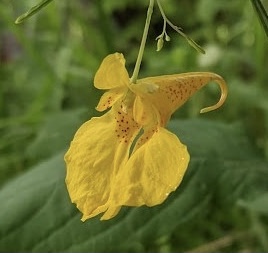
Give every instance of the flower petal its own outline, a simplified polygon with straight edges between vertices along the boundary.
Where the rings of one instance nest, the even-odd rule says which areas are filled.
[[[77,132],[65,157],[67,168],[66,184],[72,202],[77,204],[77,208],[83,213],[82,221],[106,211],[110,207],[109,199],[114,182],[114,178],[120,167],[125,165],[127,161],[131,144],[139,130],[137,123],[132,119],[132,115],[127,114],[122,111],[119,106],[115,105],[110,111],[101,117],[93,118],[82,125]],[[115,212],[121,209],[117,206]]]
[[[115,128],[114,127],[113,119],[110,113],[98,118],[93,118],[82,125],[77,132],[65,157],[67,168],[66,183],[72,202],[77,204],[77,208],[83,213],[83,219],[93,212],[98,207],[106,203],[109,197],[111,184],[111,179],[114,167],[111,164],[114,158],[116,150],[116,146],[114,144],[116,140],[111,129]]]
[[[105,57],[98,70],[96,73],[94,80],[94,86],[99,89],[109,89],[121,87],[127,87],[129,84],[129,76],[127,71],[125,67],[125,60],[123,54],[117,53],[113,54],[111,54],[106,57]]]
[[[146,98],[136,95],[133,106],[133,115],[136,122],[143,126],[150,125],[157,125],[158,120],[159,116],[153,105],[152,105],[150,101],[146,100]]]
[[[172,191],[176,190],[182,180],[190,158],[186,146],[182,144],[176,136],[164,128],[159,128],[157,132],[143,145],[132,154],[124,169],[125,170],[120,170],[116,178],[117,191],[113,191],[113,199],[114,205],[140,206],[142,205],[153,206],[162,203]]]
[[[96,108],[99,111],[103,111],[109,108],[115,104],[117,100],[121,98],[124,94],[125,90],[126,91],[125,87],[119,87],[121,88],[116,88],[109,90],[103,94]]]
[[[160,114],[161,122],[159,122],[161,126],[165,126],[169,119],[172,113],[185,103],[193,94],[204,86],[211,81],[215,81],[220,85],[221,89],[222,95],[219,102],[214,106],[209,107],[201,110],[201,112],[205,112],[216,109],[222,105],[226,98],[227,92],[227,88],[224,80],[218,75],[213,73],[207,72],[194,72],[190,73],[186,73],[171,75],[167,75],[154,77],[150,77],[138,80],[137,84],[131,85],[131,90],[146,100],[151,102]],[[156,87],[153,92],[152,87]]]

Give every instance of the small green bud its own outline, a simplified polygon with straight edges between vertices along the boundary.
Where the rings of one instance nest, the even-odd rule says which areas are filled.
[[[166,33],[165,34],[165,39],[166,41],[170,41],[171,40],[170,36]]]
[[[164,42],[163,37],[160,37],[157,41],[157,50],[155,51],[160,51],[162,49]]]

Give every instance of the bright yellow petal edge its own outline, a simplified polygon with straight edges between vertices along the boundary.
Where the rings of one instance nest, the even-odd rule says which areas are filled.
[[[204,108],[200,112],[206,112],[217,109],[224,103],[227,95],[227,87],[224,79],[215,73],[205,72],[196,72],[145,78],[138,80],[136,84],[131,83],[125,67],[125,60],[122,54],[116,53],[107,56],[100,65],[94,80],[95,88],[107,89],[96,108],[99,112],[112,108],[102,116],[93,118],[82,125],[78,130],[65,156],[65,160],[67,168],[66,183],[71,200],[83,214],[82,221],[86,220],[102,213],[101,220],[107,220],[116,216],[122,206],[139,206],[143,205],[154,206],[162,203],[180,184],[187,169],[190,158],[186,146],[180,142],[177,136],[168,131],[165,127],[173,112],[181,106],[197,91],[212,81],[217,82],[221,89],[221,96],[219,102],[215,105]]]

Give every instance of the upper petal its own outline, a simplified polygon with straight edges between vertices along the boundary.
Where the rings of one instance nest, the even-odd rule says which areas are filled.
[[[127,87],[129,84],[129,76],[127,71],[125,67],[125,59],[123,55],[123,54],[118,53],[114,53],[109,55],[105,57],[98,70],[96,73],[94,80],[94,86],[99,89],[109,89],[121,87]]]
[[[184,146],[174,134],[163,128],[159,128],[157,132],[153,134],[152,138],[150,139],[133,153],[127,163],[124,169],[120,170],[116,178],[117,184],[117,191],[113,191],[113,201],[119,205],[137,206],[144,205],[152,206],[162,203],[172,191],[176,189],[181,182],[188,165],[189,159],[189,155],[186,146]]]
[[[160,114],[162,122],[159,122],[161,126],[165,125],[169,119],[172,113],[181,106],[198,90],[211,81],[217,82],[221,86],[222,95],[219,102],[214,106],[203,109],[202,112],[205,112],[216,109],[223,104],[226,98],[227,92],[227,88],[225,82],[222,77],[216,74],[208,72],[194,72],[190,73],[186,73],[171,75],[167,75],[154,77],[150,77],[138,80],[137,84],[131,85],[132,91],[137,93],[138,95],[151,102]],[[155,87],[153,91],[152,92],[152,87]]]

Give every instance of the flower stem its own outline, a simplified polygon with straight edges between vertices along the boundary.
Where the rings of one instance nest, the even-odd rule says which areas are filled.
[[[142,59],[148,34],[151,18],[153,11],[154,4],[154,0],[150,0],[147,12],[147,15],[144,29],[142,38],[141,43],[139,50],[138,56],[136,62],[132,77],[131,78],[131,83],[136,83],[138,76]]]

